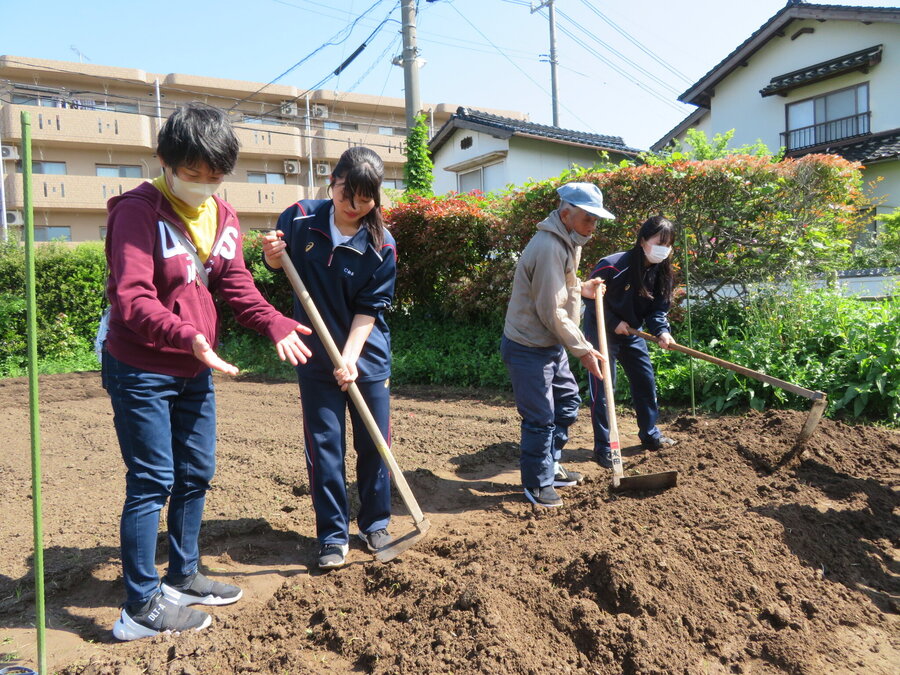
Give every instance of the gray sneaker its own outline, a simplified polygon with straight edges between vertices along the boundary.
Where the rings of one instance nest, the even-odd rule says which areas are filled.
[[[527,499],[534,504],[546,507],[561,507],[563,502],[552,485],[539,488],[525,488],[524,492]]]
[[[568,487],[577,485],[582,483],[584,479],[584,476],[578,472],[566,469],[563,465],[556,463],[553,483],[553,487]]]
[[[210,606],[228,605],[238,601],[242,596],[242,590],[236,586],[211,580],[198,572],[196,572],[180,583],[176,584],[169,581],[167,576],[161,584],[161,590],[165,598],[175,604],[183,606],[198,604]]]
[[[349,544],[329,544],[323,546],[320,550],[317,564],[320,569],[334,569],[342,567],[346,564],[346,556],[349,550]]]
[[[366,543],[368,550],[373,553],[377,553],[388,545],[393,541],[393,537],[388,533],[387,529],[380,529],[366,534],[360,531],[359,538]]]
[[[119,618],[113,628],[113,634],[117,639],[125,641],[154,636],[163,633],[172,633],[176,634],[189,630],[199,631],[210,625],[212,617],[204,612],[175,604],[166,599],[161,592],[157,592],[142,608],[129,612],[127,608],[123,608]]]

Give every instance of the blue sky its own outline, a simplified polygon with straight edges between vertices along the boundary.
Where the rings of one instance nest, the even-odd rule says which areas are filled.
[[[129,67],[155,73],[182,73],[261,82],[272,81],[327,42],[334,41],[277,81],[303,89],[314,87],[403,98],[403,70],[389,62],[401,49],[398,0],[206,0],[139,2],[135,0],[43,0],[37,3],[0,0],[3,33],[0,54]],[[694,109],[676,102],[678,96],[785,5],[785,0],[556,0],[560,107],[560,127],[621,136],[629,145],[645,149]],[[528,0],[420,0],[417,44],[426,63],[419,76],[423,103],[446,103],[527,112],[535,122],[552,123],[547,10],[531,13]],[[366,48],[341,75],[320,83],[369,37]],[[842,5],[894,6],[897,1],[843,0]],[[347,27],[362,15],[351,31]]]

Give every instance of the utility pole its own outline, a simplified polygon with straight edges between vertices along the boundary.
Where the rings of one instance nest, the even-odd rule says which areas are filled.
[[[402,63],[404,70],[405,99],[407,135],[410,133],[415,123],[415,118],[421,108],[418,71],[419,67],[418,52],[416,45],[416,19],[415,0],[402,0],[402,32],[403,42]]]
[[[551,68],[551,84],[552,112],[553,126],[559,127],[557,69],[558,61],[557,57],[556,42],[555,11],[554,4],[555,0],[543,0],[538,6],[530,8],[532,14],[547,6],[549,15],[550,45],[549,61]]]

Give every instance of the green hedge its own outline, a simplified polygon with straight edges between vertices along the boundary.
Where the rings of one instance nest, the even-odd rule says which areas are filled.
[[[35,291],[37,310],[37,349],[41,364],[41,372],[63,372],[97,368],[92,342],[103,306],[106,266],[102,243],[90,242],[73,247],[56,243],[40,245],[35,250]],[[0,376],[17,376],[25,373],[26,359],[25,257],[23,245],[13,240],[0,244],[0,351]]]
[[[692,281],[711,284],[757,282],[776,276],[836,269],[852,261],[849,243],[865,214],[859,166],[829,155],[782,161],[756,156],[734,156],[700,161],[681,160],[576,170],[505,194],[410,198],[385,214],[399,246],[397,305],[388,317],[394,342],[395,382],[508,388],[508,379],[497,349],[516,259],[540,220],[557,206],[556,186],[571,180],[589,180],[599,184],[617,221],[603,222],[581,257],[583,274],[602,256],[631,245],[636,229],[647,215],[661,212],[677,221],[686,234]],[[892,301],[869,304],[798,286],[792,290],[741,301],[707,303],[694,308],[695,347],[830,395],[832,412],[898,423],[897,304]],[[90,345],[104,301],[105,263],[101,244],[68,245],[39,245],[36,254],[39,353],[45,373],[97,367]],[[20,244],[8,242],[0,250],[0,376],[22,375],[25,363],[24,255]],[[694,362],[701,404],[717,411],[771,405],[806,405],[778,391],[706,364]],[[270,344],[235,324],[231,311],[224,307],[221,354],[247,371],[292,378],[292,368],[278,361]],[[663,402],[680,405],[689,401],[689,362],[685,356],[653,349]],[[281,273],[271,273],[261,263],[258,236],[249,235],[244,243],[245,259],[263,295],[284,313],[291,312],[290,288]],[[899,219],[889,220],[880,246],[897,248]],[[672,311],[676,336],[684,340],[681,308]],[[681,264],[683,239],[678,239],[675,259]],[[618,393],[625,395],[628,384],[621,378]]]

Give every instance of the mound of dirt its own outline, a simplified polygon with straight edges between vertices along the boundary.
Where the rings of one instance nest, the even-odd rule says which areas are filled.
[[[115,441],[109,404],[95,374],[53,376],[41,382],[45,553],[50,664],[54,672],[89,675],[372,672],[377,673],[693,673],[893,674],[900,662],[900,585],[897,572],[900,432],[823,420],[802,455],[790,456],[806,413],[774,410],[735,417],[674,416],[663,429],[680,444],[653,454],[639,449],[633,418],[621,416],[627,474],[677,470],[678,486],[662,492],[611,493],[609,472],[590,462],[592,439],[586,414],[573,428],[565,464],[587,475],[583,485],[562,489],[564,509],[542,509],[525,502],[518,481],[518,416],[510,400],[476,392],[410,390],[394,395],[394,452],[433,528],[428,537],[393,563],[379,564],[358,544],[352,545],[348,567],[323,575],[313,567],[317,547],[303,455],[296,385],[219,378],[219,464],[202,534],[203,568],[208,575],[242,585],[246,595],[238,605],[212,609],[214,625],[200,633],[117,644],[109,633],[123,595],[117,547],[124,472]],[[0,462],[10,499],[0,529],[6,555],[0,560],[0,665],[34,662],[30,473],[25,381],[0,381],[0,432],[7,438]],[[413,529],[398,500],[392,531],[399,535]],[[159,569],[165,567],[165,545],[161,538]]]

